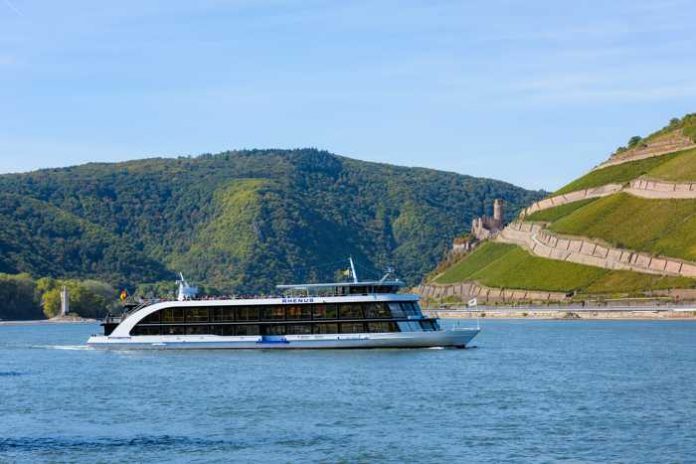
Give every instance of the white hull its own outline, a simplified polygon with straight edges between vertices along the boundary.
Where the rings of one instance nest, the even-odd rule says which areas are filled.
[[[129,337],[91,336],[87,343],[90,347],[110,349],[312,349],[373,348],[410,348],[451,347],[464,348],[479,333],[480,329],[458,329],[423,332],[374,333],[348,334],[294,335],[265,337],[259,336],[176,335],[134,336]]]

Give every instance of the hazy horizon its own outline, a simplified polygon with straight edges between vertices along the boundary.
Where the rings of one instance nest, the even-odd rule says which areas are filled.
[[[686,1],[621,1],[604,3],[560,4],[550,1],[516,2],[389,2],[270,1],[134,2],[95,4],[81,0],[58,4],[15,0],[3,0],[0,9],[0,174],[96,162],[114,162],[151,157],[188,156],[249,148],[315,147],[356,159],[435,169],[502,180],[531,189],[554,190],[603,160],[632,135],[645,135],[665,125],[670,119],[696,110],[696,79],[691,22],[696,5]]]

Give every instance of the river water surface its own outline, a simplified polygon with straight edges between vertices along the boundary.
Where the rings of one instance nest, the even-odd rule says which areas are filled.
[[[483,333],[474,341],[475,348],[463,350],[259,351],[114,352],[85,349],[85,339],[100,328],[96,325],[0,326],[0,462],[347,462],[439,463],[461,462],[696,462],[696,323],[660,321],[495,321],[482,322]]]

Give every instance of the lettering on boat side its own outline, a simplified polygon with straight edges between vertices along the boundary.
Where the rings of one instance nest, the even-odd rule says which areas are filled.
[[[314,298],[283,298],[281,303],[312,303],[314,302]]]

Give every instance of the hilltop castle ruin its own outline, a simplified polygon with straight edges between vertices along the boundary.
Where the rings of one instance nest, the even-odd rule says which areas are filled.
[[[483,216],[473,219],[470,233],[464,236],[455,238],[452,248],[452,252],[471,251],[478,242],[494,237],[504,228],[504,204],[502,199],[495,199],[493,206],[493,216]]]

